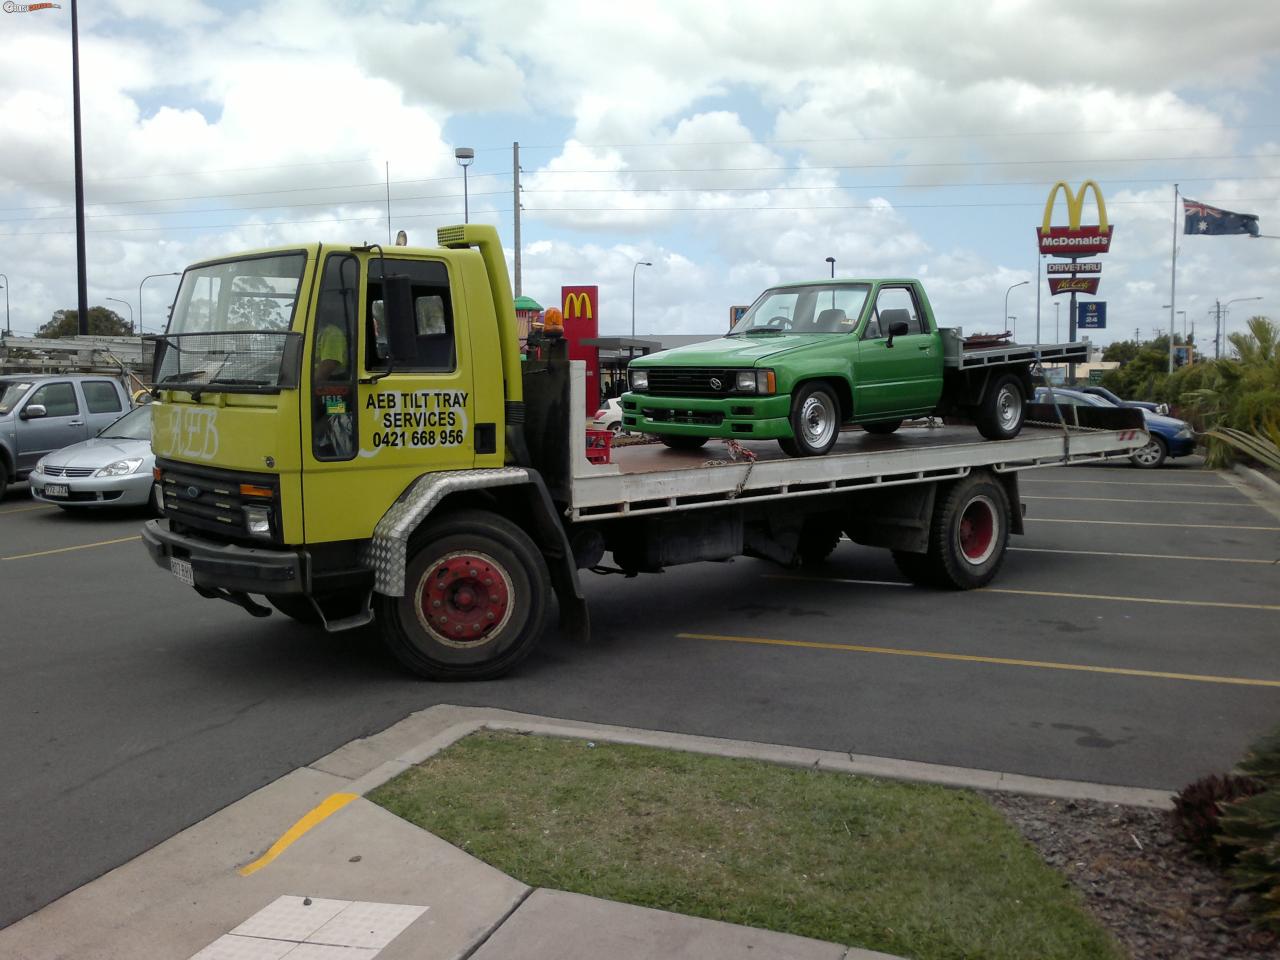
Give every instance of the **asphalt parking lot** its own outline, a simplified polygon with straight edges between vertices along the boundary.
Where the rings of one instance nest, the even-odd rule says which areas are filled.
[[[1068,778],[1172,789],[1203,773],[1227,769],[1249,741],[1280,721],[1280,516],[1232,477],[1180,461],[1153,473],[1119,464],[1045,469],[1023,475],[1028,524],[991,589],[948,594],[905,586],[887,554],[845,543],[823,567],[793,572],[750,560],[674,569],[656,578],[589,577],[594,639],[587,647],[554,638],[515,675],[485,684],[437,685],[407,677],[382,653],[373,630],[329,637],[280,618],[256,621],[227,603],[203,600],[151,564],[137,537],[143,514],[72,515],[32,501],[21,484],[0,503],[0,586],[4,612],[0,662],[1,844],[8,868],[0,876],[0,926],[11,922],[294,768],[437,702],[489,705],[540,714]]]

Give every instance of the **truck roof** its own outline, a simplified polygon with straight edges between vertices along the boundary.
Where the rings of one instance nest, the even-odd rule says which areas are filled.
[[[281,255],[302,252],[312,255],[317,254],[322,247],[326,250],[358,250],[370,245],[366,243],[350,242],[329,242],[312,241],[304,243],[299,243],[237,251],[191,263],[188,269],[235,260],[264,256]],[[385,255],[392,256],[400,254],[427,255],[439,256],[448,249],[439,246],[423,247],[382,245],[374,244],[381,247]]]
[[[836,277],[816,280],[782,283],[771,285],[768,289],[788,288],[818,286],[828,287],[833,285],[880,284],[917,284],[921,282],[917,279],[911,278],[890,278],[886,277],[868,278],[856,278]]]

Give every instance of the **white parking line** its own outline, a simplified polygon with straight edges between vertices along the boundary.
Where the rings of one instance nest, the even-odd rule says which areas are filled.
[[[1166,481],[1116,481],[1077,479],[1064,479],[1028,478],[1021,480],[1022,483],[1045,484],[1083,484],[1116,485],[1131,487],[1137,486],[1160,487],[1175,487],[1225,489],[1234,489],[1230,483],[1209,483]]]
[[[1204,524],[1107,520],[1069,519],[1026,517],[1025,523],[1055,523],[1155,527],[1171,527],[1193,529],[1214,529],[1280,532],[1280,526],[1261,526],[1222,524]]]
[[[1118,498],[1023,495],[1020,499],[1027,500],[1070,501],[1081,502],[1124,503],[1188,505],[1234,507],[1256,507],[1254,503],[1248,501],[1238,502],[1214,501],[1195,501]]]

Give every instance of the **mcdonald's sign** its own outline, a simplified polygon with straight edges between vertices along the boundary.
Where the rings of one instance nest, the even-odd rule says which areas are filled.
[[[597,307],[598,293],[598,286],[581,286],[569,287],[562,287],[562,311],[564,319],[567,325],[576,320],[596,320],[598,313]]]
[[[599,314],[598,285],[580,285],[561,287],[561,303],[568,359],[584,361],[585,365],[586,388],[585,397],[586,416],[589,421],[599,407],[601,383],[599,349],[594,342],[598,336]]]
[[[1100,277],[1094,276],[1086,277],[1049,277],[1048,282],[1052,296],[1062,293],[1086,293],[1092,295],[1097,293],[1100,281]]]
[[[1104,200],[1098,184],[1092,180],[1085,180],[1077,193],[1064,181],[1058,181],[1051,189],[1045,206],[1042,226],[1037,229],[1040,253],[1062,257],[1075,257],[1108,252],[1114,228],[1108,224]],[[1081,224],[1083,206],[1085,195],[1091,189],[1097,206],[1099,223],[1095,226],[1085,226]],[[1064,227],[1051,225],[1055,201],[1059,190],[1063,191],[1067,203],[1068,225]]]

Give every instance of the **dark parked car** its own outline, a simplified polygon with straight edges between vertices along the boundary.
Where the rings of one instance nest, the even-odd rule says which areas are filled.
[[[1162,415],[1166,415],[1170,412],[1167,404],[1133,400],[1123,400],[1104,387],[1097,385],[1086,385],[1078,388],[1079,392],[1101,397],[1109,401],[1113,406],[1141,408]]]
[[[1155,468],[1161,466],[1167,458],[1175,458],[1193,454],[1197,445],[1191,425],[1179,419],[1157,414],[1143,407],[1139,407],[1142,411],[1150,441],[1132,454],[1130,458],[1134,465],[1143,468]],[[1053,388],[1051,401],[1049,389],[1042,387],[1036,389],[1035,402],[1040,403],[1056,402],[1064,407],[1077,405],[1109,407],[1118,405],[1100,396],[1071,389]]]

